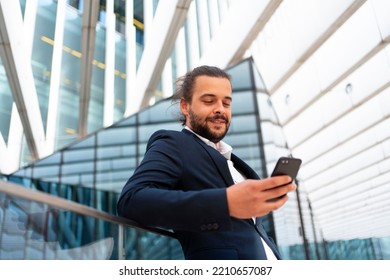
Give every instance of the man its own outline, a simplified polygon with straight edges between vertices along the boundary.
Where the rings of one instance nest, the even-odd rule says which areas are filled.
[[[181,245],[186,259],[279,259],[280,256],[274,243],[270,240],[261,223],[260,217],[281,207],[288,199],[286,194],[296,188],[289,176],[279,176],[261,180],[253,169],[232,153],[232,148],[222,140],[228,131],[231,120],[232,89],[229,75],[218,67],[200,66],[185,75],[177,86],[174,99],[179,101],[185,127],[181,132],[164,130],[155,132],[149,140],[144,158],[140,165],[124,187],[118,203],[118,214],[148,226],[164,227],[174,230]]]

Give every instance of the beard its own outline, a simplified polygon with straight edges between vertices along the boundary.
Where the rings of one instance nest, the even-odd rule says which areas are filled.
[[[201,136],[209,140],[214,143],[217,143],[224,138],[228,131],[230,124],[230,120],[226,117],[222,115],[218,114],[214,116],[203,119],[195,113],[190,109],[189,108],[189,113],[191,129],[196,133]],[[220,125],[225,127],[218,130],[214,131],[208,126],[208,121],[211,120],[215,120],[218,119],[223,120],[225,121],[224,125],[222,122]]]

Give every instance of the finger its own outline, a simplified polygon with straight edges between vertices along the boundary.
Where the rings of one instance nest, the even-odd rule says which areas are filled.
[[[264,179],[264,190],[272,189],[278,187],[286,185],[291,183],[292,182],[292,178],[291,177],[286,175],[281,175],[283,176],[277,176]]]
[[[279,197],[271,199],[267,201],[268,207],[270,207],[271,211],[274,211],[278,209],[284,205],[287,201],[288,200],[288,196],[286,195],[284,195]]]
[[[288,198],[288,196],[284,195],[286,196],[280,197],[282,198],[270,200],[265,202],[262,207],[257,210],[259,210],[257,214],[259,215],[257,216],[263,216],[268,214],[273,211],[277,210],[281,207],[287,202]]]
[[[269,197],[268,201],[269,200],[273,200],[278,199],[284,196],[287,196],[287,193],[295,190],[296,189],[296,185],[294,184],[288,184],[283,186],[272,188],[274,189],[269,189],[267,190],[267,194]]]

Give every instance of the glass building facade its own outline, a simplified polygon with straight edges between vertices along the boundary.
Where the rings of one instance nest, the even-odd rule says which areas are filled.
[[[233,76],[234,99],[233,109],[234,119],[225,141],[263,177],[268,176],[279,156],[292,155],[303,159],[298,179],[298,190],[284,207],[266,218],[265,224],[286,259],[390,259],[390,209],[387,202],[390,197],[390,137],[389,104],[390,66],[388,1],[380,0],[356,1],[249,1],[245,7],[239,0],[172,0],[176,5],[167,5],[167,1],[149,0],[91,0],[2,1],[0,8],[0,175],[4,179],[114,215],[117,195],[142,158],[148,138],[157,129],[182,129],[176,119],[178,108],[170,102],[175,79],[199,64],[212,64],[227,70]],[[49,205],[41,205],[44,220],[56,229],[56,234],[38,234],[42,227],[29,228],[36,222],[30,212],[20,206],[28,203],[2,193],[0,200],[0,258],[55,258],[53,253],[20,253],[31,231],[40,236],[37,240],[53,242],[57,251],[86,246],[100,241],[114,249],[106,251],[103,258],[121,258],[120,248],[125,246],[127,259],[181,259],[175,239],[154,232],[126,226],[125,242],[120,241],[118,223],[111,227],[109,222],[90,222],[79,213],[54,214]],[[11,224],[19,214],[26,230],[14,238]],[[88,237],[81,234],[86,228],[97,235]],[[98,258],[97,254],[85,254],[86,258]],[[18,244],[19,251],[12,252],[13,244]],[[63,231],[65,225],[75,231]],[[41,251],[46,247],[35,243]]]

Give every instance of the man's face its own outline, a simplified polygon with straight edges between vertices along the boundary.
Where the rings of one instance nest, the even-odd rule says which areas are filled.
[[[196,133],[203,137],[204,137],[215,143],[216,143],[223,139],[227,132],[231,121],[231,104],[232,100],[231,95],[232,91],[230,81],[225,78],[220,78],[204,76],[200,76],[196,78],[191,104],[182,99],[180,105],[182,112],[186,118],[186,125]]]

